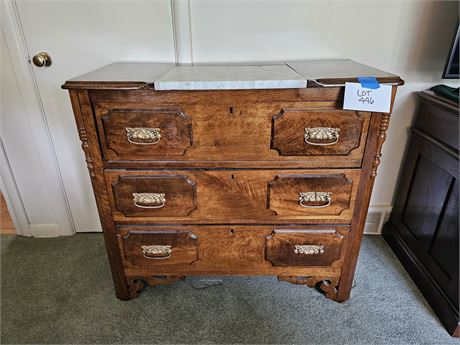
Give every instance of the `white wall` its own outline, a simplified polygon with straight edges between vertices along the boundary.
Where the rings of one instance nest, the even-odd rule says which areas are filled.
[[[237,61],[259,61],[328,58],[349,58],[401,76],[407,83],[399,89],[386,142],[383,149],[383,158],[379,169],[371,205],[391,205],[403,156],[416,103],[414,92],[424,90],[440,83],[460,86],[458,81],[441,80],[441,74],[458,19],[459,6],[457,1],[316,1],[282,0],[247,1],[243,0],[190,0],[192,55],[194,62]]]

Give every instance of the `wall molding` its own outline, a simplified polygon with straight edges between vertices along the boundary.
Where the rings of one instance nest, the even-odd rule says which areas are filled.
[[[171,13],[173,34],[175,54],[175,59],[176,63],[193,63],[193,42],[192,38],[191,15],[191,11],[190,0],[170,0],[171,8]]]

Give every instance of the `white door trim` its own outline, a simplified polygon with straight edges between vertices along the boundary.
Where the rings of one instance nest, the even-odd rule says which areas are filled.
[[[4,150],[3,144],[0,137],[0,165],[2,168],[0,171],[0,189],[5,199],[11,219],[12,219],[17,235],[27,236],[31,236],[29,220],[28,218],[23,204],[10,166]]]
[[[193,63],[193,43],[192,39],[191,16],[191,11],[190,0],[170,0],[171,6],[171,13],[173,34],[176,63]]]
[[[45,179],[46,189],[52,204],[54,222],[49,224],[29,224],[29,231],[24,230],[23,235],[28,236],[46,237],[72,235],[75,231],[62,179],[44,111],[41,102],[40,94],[38,90],[21,26],[20,21],[14,0],[0,1],[0,24],[3,30],[13,65],[13,71],[16,77],[23,102],[29,127],[34,129],[31,133],[35,147],[30,148],[38,153],[42,173]],[[14,183],[14,178],[5,178],[8,174],[2,172],[4,188],[8,191],[9,205],[13,215],[17,217],[16,221],[22,233],[24,220],[22,215],[25,210],[26,218],[30,219],[27,208],[24,208],[24,203],[15,202],[18,196],[9,191],[19,190]],[[16,165],[20,164],[24,169],[28,169],[27,162],[21,162],[21,157],[7,156],[7,151],[4,158],[8,162],[15,161]],[[35,203],[41,200],[34,200]]]

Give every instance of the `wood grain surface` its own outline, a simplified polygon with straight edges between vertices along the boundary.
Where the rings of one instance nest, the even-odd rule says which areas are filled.
[[[172,106],[161,101],[142,103],[122,102],[96,104],[96,111],[102,150],[106,160],[112,163],[111,167],[135,167],[129,161],[142,161],[143,166],[158,166],[158,161],[173,162],[177,165],[181,162],[183,166],[192,161],[217,162],[229,161],[234,165],[241,160],[252,163],[255,168],[258,161],[285,164],[307,164],[313,167],[323,166],[356,167],[360,165],[364,148],[370,114],[334,110],[334,104],[298,102],[290,103],[245,103],[235,99],[227,99],[225,103],[191,104],[184,101]],[[314,146],[305,142],[304,138],[305,128],[318,126],[337,127],[340,131],[340,138],[337,144],[329,146]],[[157,145],[138,145],[128,142],[126,134],[126,127],[137,127],[158,128],[163,135]],[[309,156],[308,161],[297,156]],[[118,165],[118,161],[122,161],[123,165]]]
[[[144,226],[119,226],[120,249],[123,254],[125,268],[130,276],[142,275],[149,276],[161,275],[222,274],[283,275],[289,272],[301,275],[308,275],[321,273],[334,277],[338,275],[342,257],[346,251],[348,227],[344,226],[325,225],[319,226],[310,225],[290,226],[188,226],[181,225],[173,226]],[[267,249],[273,258],[281,241],[269,240],[280,231],[288,230],[293,232],[289,238],[292,244],[321,243],[328,247],[325,260],[313,260],[311,265],[306,267],[302,258],[296,261],[291,254],[285,254],[284,260],[291,260],[290,265],[275,265],[266,258]],[[140,243],[149,244],[168,244],[172,246],[173,253],[170,258],[156,261],[144,259],[139,247]],[[183,237],[179,240],[173,238],[179,233],[187,233],[196,237],[196,242],[198,257],[196,261],[192,253],[193,242]],[[178,253],[182,250],[187,251],[183,258],[174,258],[174,247]],[[135,238],[127,251],[126,242],[122,237]],[[340,239],[340,244],[334,243],[335,238]],[[280,250],[281,256],[287,252]],[[164,236],[170,234],[169,238]]]
[[[121,171],[111,170],[105,172],[112,208],[113,218],[116,222],[164,224],[170,223],[211,224],[238,224],[291,222],[296,223],[347,223],[351,221],[360,177],[360,170],[347,169],[349,170],[255,170],[169,171]],[[299,192],[327,191],[332,192],[332,201],[330,206],[322,209],[309,209],[299,205]],[[132,193],[145,193],[165,193],[166,203],[164,208],[154,209],[139,209],[134,205]],[[196,186],[196,208],[194,200],[193,186]]]
[[[357,153],[361,158],[364,149],[364,145],[360,145],[362,136],[366,137],[369,118],[371,114],[367,113],[354,112],[338,110],[330,111],[295,109],[282,109],[279,115],[273,117],[272,137],[271,148],[277,150],[281,156],[349,156],[354,149],[360,148]],[[338,133],[337,143],[333,144],[334,140],[319,140],[312,138],[308,140],[312,143],[307,143],[305,139],[305,129],[320,127],[337,129]]]
[[[370,198],[391,114],[342,111],[344,87],[339,86],[265,90],[155,91],[151,84],[130,79],[127,74],[120,80],[107,78],[108,68],[92,76],[103,80],[81,78],[64,84],[69,89],[78,130],[96,198],[117,297],[124,299],[135,298],[146,285],[164,285],[190,275],[274,275],[285,281],[317,288],[328,297],[340,302],[349,298]],[[317,72],[328,71],[321,80],[325,83],[341,82],[355,78],[337,66],[328,70],[323,63],[315,64]],[[305,128],[338,128],[338,140],[321,138],[305,141]],[[127,136],[127,128],[157,129],[162,138],[136,137],[134,144]],[[165,201],[153,208],[135,199],[134,193],[164,194]],[[320,200],[299,205],[301,192],[331,193],[327,204]],[[142,246],[172,246],[171,255],[160,259],[150,257],[157,255],[143,252]],[[386,74],[380,80],[401,84],[399,77]],[[349,71],[356,70],[357,64],[341,63]],[[393,85],[392,104],[398,88]],[[335,77],[328,72],[341,70]],[[129,66],[128,72],[136,69],[134,64]],[[296,245],[304,249],[296,252]],[[109,69],[117,71],[117,65]]]
[[[343,256],[345,247],[344,243],[348,234],[348,227],[329,227],[325,226],[324,229],[274,229],[272,233],[266,237],[265,247],[266,259],[271,262],[274,266],[338,266],[342,263],[339,261]],[[303,252],[295,246],[311,246],[315,246],[317,252]]]
[[[198,259],[197,237],[191,231],[185,230],[155,230],[151,228],[146,231],[127,227],[121,229],[119,234],[120,249],[123,251],[126,264],[137,266],[179,265],[189,265]],[[149,255],[144,253],[143,246],[170,246],[171,253],[169,255]]]

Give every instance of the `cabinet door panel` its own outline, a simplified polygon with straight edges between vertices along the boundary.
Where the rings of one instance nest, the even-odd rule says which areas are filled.
[[[394,210],[391,216],[391,222],[395,225],[398,232],[429,273],[453,303],[458,303],[458,264],[459,248],[458,187],[458,159],[436,145],[414,134],[410,144]]]

